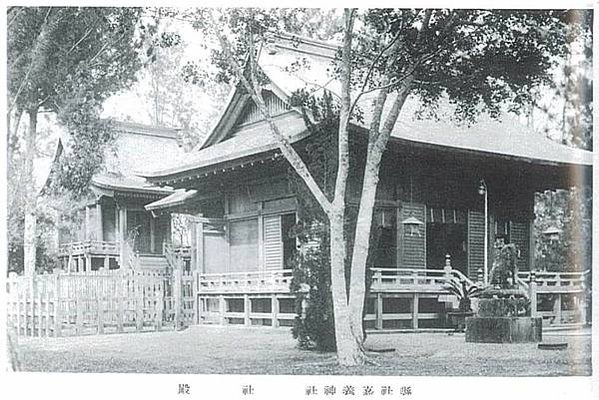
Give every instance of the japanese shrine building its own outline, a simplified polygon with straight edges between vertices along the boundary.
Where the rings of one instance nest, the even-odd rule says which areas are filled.
[[[535,192],[591,183],[592,153],[562,145],[529,130],[508,114],[497,121],[483,114],[474,124],[460,124],[453,120],[450,108],[437,119],[417,118],[418,104],[408,100],[401,113],[382,161],[373,226],[381,234],[372,257],[378,276],[374,281],[366,319],[372,328],[433,326],[449,300],[441,282],[448,260],[453,276],[476,281],[487,260],[491,263],[496,239],[516,244],[520,250],[519,269],[525,273],[534,268],[533,210]],[[220,118],[202,145],[170,167],[147,169],[142,174],[153,187],[151,194],[160,199],[144,206],[162,221],[168,221],[168,213],[179,212],[193,214],[196,220],[191,251],[191,269],[199,274],[200,322],[288,325],[293,318],[293,298],[289,292],[291,273],[285,260],[296,250],[296,241],[288,234],[296,220],[297,202],[287,183],[289,165],[278,149],[277,143],[249,96],[238,86],[232,93]],[[335,92],[339,85],[325,73],[336,49],[325,43],[281,37],[260,55],[260,66],[271,82],[263,93],[269,110],[279,128],[302,154],[312,140],[300,112],[288,104],[294,90],[305,88],[317,92],[323,88]],[[367,132],[370,106],[367,99],[360,104],[365,122],[352,125],[352,135],[361,136]],[[349,179],[350,204],[359,202],[360,180],[354,170]],[[284,67],[299,58],[308,59],[308,71],[290,73]],[[167,198],[156,186],[176,189]],[[485,252],[485,224],[488,228],[487,247]],[[356,157],[365,151],[354,147]]]

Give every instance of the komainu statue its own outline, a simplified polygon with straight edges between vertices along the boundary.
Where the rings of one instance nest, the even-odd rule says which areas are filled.
[[[517,286],[518,266],[517,267],[518,250],[515,244],[506,244],[499,251],[499,253],[494,262],[489,278],[489,285],[505,289],[510,288],[514,288]]]

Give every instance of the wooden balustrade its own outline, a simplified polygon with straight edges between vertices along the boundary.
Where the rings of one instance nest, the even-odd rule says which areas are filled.
[[[238,273],[208,274],[199,274],[198,288],[200,293],[288,293],[292,277],[292,271],[288,270],[282,270],[278,271],[273,271]]]
[[[558,272],[536,271],[535,272],[536,289],[538,293],[565,292],[580,292],[584,288],[587,275],[590,271],[576,272]],[[520,271],[518,274],[519,281],[527,283],[530,281],[531,277],[530,271]]]
[[[119,255],[120,243],[118,242],[99,241],[91,240],[83,241],[73,242],[61,244],[59,247],[59,254],[62,256],[78,256],[91,254],[104,255]]]

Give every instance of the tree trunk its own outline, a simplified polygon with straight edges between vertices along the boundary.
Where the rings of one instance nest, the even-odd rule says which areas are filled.
[[[364,173],[363,185],[357,219],[351,267],[351,276],[349,305],[350,309],[352,331],[359,343],[363,343],[364,339],[363,323],[363,311],[366,289],[366,265],[370,244],[370,235],[377,188],[379,177],[380,164],[385,146],[370,146]]]
[[[347,302],[347,297],[345,271],[345,266],[346,250],[344,236],[344,217],[342,212],[336,211],[330,218],[331,282],[334,311],[335,336],[337,348],[337,355],[339,364],[345,366],[352,366],[364,364],[365,358],[360,344],[356,339],[351,328],[351,320],[350,309]]]
[[[379,180],[380,164],[390,136],[405,102],[410,92],[413,76],[408,76],[393,102],[391,108],[386,117],[380,132],[376,132],[371,129],[370,134],[360,202],[357,220],[352,258],[349,305],[351,313],[351,326],[357,340],[362,343],[364,339],[363,325],[362,325],[365,294],[366,265],[370,244],[370,235],[373,213],[376,197],[376,191]],[[386,95],[379,98],[379,101],[386,99]],[[380,120],[373,125],[380,126]],[[378,119],[383,115],[378,112]],[[377,104],[378,108],[382,104]]]
[[[25,145],[24,170],[24,179],[22,183],[30,186],[30,190],[26,191],[25,197],[24,212],[25,216],[24,233],[24,274],[32,277],[35,273],[36,249],[36,207],[37,193],[35,189],[35,181],[33,171],[33,163],[35,155],[35,145],[37,121],[37,109],[33,108],[28,111],[29,117],[29,126],[26,135]]]

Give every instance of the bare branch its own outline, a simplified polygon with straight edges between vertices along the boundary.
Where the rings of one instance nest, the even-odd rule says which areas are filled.
[[[365,78],[360,92],[363,92],[366,88],[370,79],[372,73],[378,61],[383,54],[392,47],[401,35],[401,31],[398,32],[390,42],[390,43],[381,49],[374,59],[370,65]]]
[[[97,20],[88,31],[68,50],[66,54],[68,55],[69,54],[82,42],[88,37],[95,28],[97,24]]]

